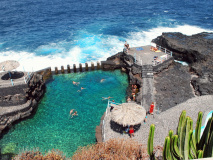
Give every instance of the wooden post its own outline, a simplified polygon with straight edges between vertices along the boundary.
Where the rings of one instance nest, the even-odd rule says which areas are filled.
[[[82,64],[80,62],[79,67],[79,71],[82,72]]]
[[[101,69],[100,68],[100,62],[97,62],[97,70]]]
[[[59,68],[55,67],[55,74],[58,74],[58,69]]]
[[[95,69],[94,64],[95,63],[91,62],[91,70],[94,70]]]
[[[61,73],[65,74],[64,73],[64,66],[61,66]]]
[[[88,71],[88,63],[85,63],[85,70]]]
[[[70,65],[67,65],[67,72],[70,73]]]
[[[76,71],[76,66],[77,65],[73,64],[73,68],[74,74]]]
[[[48,70],[47,68],[47,72],[46,70],[47,74],[52,75],[51,68],[50,66]]]

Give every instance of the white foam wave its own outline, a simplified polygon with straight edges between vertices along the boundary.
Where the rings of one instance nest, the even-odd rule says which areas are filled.
[[[196,26],[184,25],[182,26],[178,26],[174,28],[164,27],[160,27],[151,29],[147,31],[135,32],[130,33],[130,34],[127,38],[127,40],[132,47],[134,47],[146,45],[150,45],[152,39],[156,38],[156,37],[161,35],[164,32],[180,32],[184,34],[189,36],[195,34],[203,32],[213,32],[213,30],[209,30],[198,27]]]
[[[162,34],[162,32],[180,32],[184,34],[189,35],[196,34],[202,32],[213,32],[213,31],[204,29],[199,27],[187,25],[179,26],[174,28],[162,27],[154,28],[147,31],[135,32],[129,32],[126,38],[122,37],[114,36],[94,35],[98,37],[98,41],[91,46],[87,46],[79,47],[78,45],[71,47],[68,51],[62,47],[64,44],[62,41],[57,44],[47,46],[43,46],[39,47],[37,51],[43,52],[43,47],[45,53],[45,49],[50,50],[50,52],[60,52],[58,53],[50,54],[46,56],[42,55],[42,57],[35,53],[23,52],[8,51],[4,52],[0,52],[0,62],[8,60],[14,60],[19,61],[20,65],[16,70],[27,71],[35,71],[40,70],[47,67],[51,67],[53,71],[55,67],[61,68],[62,64],[65,68],[69,64],[72,68],[73,64],[83,63],[87,62],[88,63],[100,61],[105,60],[112,55],[123,50],[124,43],[123,39],[126,39],[130,45],[130,47],[135,47],[147,45],[150,45],[151,40]],[[71,45],[74,42],[70,42]]]

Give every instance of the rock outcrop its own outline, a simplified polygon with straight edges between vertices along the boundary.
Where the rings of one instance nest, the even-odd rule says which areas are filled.
[[[137,103],[141,103],[141,90],[142,92],[141,88],[142,80],[141,75],[142,71],[142,67],[134,63],[134,56],[133,58],[130,54],[129,56],[125,51],[121,52],[120,52],[106,59],[108,60],[100,62],[102,63],[103,70],[109,70],[120,69],[124,72],[128,74],[129,82],[130,85],[128,86],[127,91],[127,98],[128,96],[132,97],[132,90],[131,85],[133,84],[138,86],[139,90],[139,91],[136,96],[137,97],[136,100]]]
[[[191,85],[190,87],[191,75],[189,72],[189,68],[188,66],[184,66],[178,63],[174,63],[166,70],[164,70],[156,74],[155,73],[154,80],[155,90],[154,92],[155,96],[155,100],[157,104],[157,109],[161,112],[173,107],[188,100],[189,99],[194,97],[194,95]]]
[[[153,40],[153,42],[165,48],[167,48],[172,51],[173,51],[173,57],[177,60],[185,61],[189,63],[191,73],[192,72],[199,77],[194,77],[191,82],[195,91],[196,95],[206,95],[213,94],[213,40],[213,33],[208,33],[204,32],[195,35],[189,36],[184,35],[180,33],[164,33],[160,36]]]
[[[37,107],[38,103],[41,99],[45,91],[45,84],[41,75],[35,73],[31,80],[29,82],[27,86],[27,84],[23,84],[15,86],[6,87],[4,88],[0,88],[0,94],[1,92],[0,99],[0,135],[4,129],[9,127],[13,124],[12,123],[26,117],[30,116],[35,108]]]

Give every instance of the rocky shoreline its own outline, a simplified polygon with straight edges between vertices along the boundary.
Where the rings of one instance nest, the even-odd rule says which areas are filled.
[[[202,33],[196,34],[191,36],[187,36],[180,33],[164,33],[160,36],[153,40],[153,42],[172,51],[173,51],[173,57],[178,60],[185,61],[189,63],[189,70],[192,74],[193,75],[198,75],[192,79],[192,83],[193,87],[195,90],[195,94],[199,96],[204,95],[208,95],[213,94],[213,40],[213,33],[210,33],[204,32]]]
[[[45,84],[42,76],[38,74],[35,73],[32,78],[29,82],[28,84],[22,84],[14,86],[9,86],[1,87],[0,90],[0,136],[1,136],[4,130],[11,127],[11,125],[15,122],[31,115],[34,109],[37,107],[38,103],[41,99],[45,92]],[[0,75],[3,76],[4,73],[1,73]]]
[[[187,36],[180,33],[164,33],[160,36],[151,41],[157,44],[172,51],[174,59],[187,62],[190,65],[184,66],[179,63],[173,61],[168,64],[162,64],[162,67],[158,66],[153,68],[154,72],[155,100],[160,111],[164,111],[191,98],[195,96],[209,95],[213,94],[213,37],[213,33],[205,33],[207,32],[189,36]],[[129,75],[129,84],[136,84],[141,88],[142,81],[141,77],[142,71],[141,67],[134,63],[134,57],[130,55],[125,54],[124,52],[121,52],[108,58],[107,61],[111,64],[109,68],[106,67],[105,69],[113,69],[120,68],[124,71]],[[136,103],[141,103],[140,92],[139,92],[136,99]],[[131,91],[130,86],[127,90],[127,95],[131,97]],[[112,65],[114,62],[114,66]]]

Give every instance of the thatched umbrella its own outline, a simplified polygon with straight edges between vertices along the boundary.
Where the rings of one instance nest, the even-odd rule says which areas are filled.
[[[124,126],[131,125],[135,125],[141,123],[145,118],[146,114],[146,110],[141,106],[135,103],[123,103],[119,105],[110,104],[114,107],[114,108],[111,113],[111,119],[117,123]]]
[[[20,64],[18,64],[20,63],[14,60],[6,60],[8,61],[1,62],[0,65],[0,71],[12,71],[12,70],[17,68],[17,66],[18,68]]]

